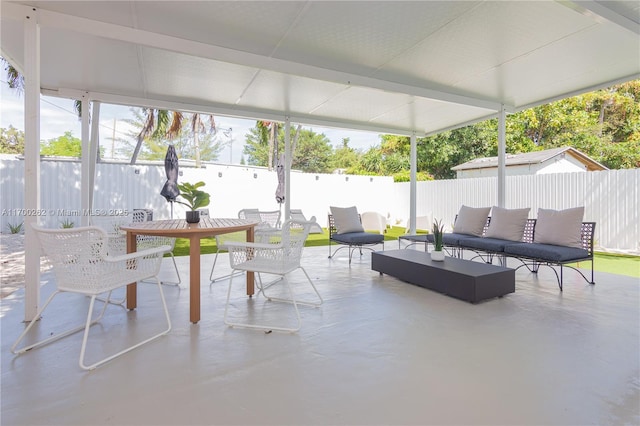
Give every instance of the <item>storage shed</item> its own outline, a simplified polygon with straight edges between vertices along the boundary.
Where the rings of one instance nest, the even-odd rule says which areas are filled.
[[[539,174],[556,173],[596,171],[609,169],[585,154],[571,147],[560,147],[552,149],[519,154],[507,154],[505,164],[507,176]],[[486,157],[472,160],[451,168],[457,172],[457,179],[466,178],[498,176],[498,157]]]

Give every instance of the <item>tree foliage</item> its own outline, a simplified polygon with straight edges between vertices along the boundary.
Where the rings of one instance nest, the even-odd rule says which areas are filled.
[[[40,151],[41,155],[52,156],[77,157],[81,157],[82,149],[81,139],[73,136],[72,131],[67,131],[64,135],[54,138],[42,143]]]
[[[506,153],[515,154],[566,146],[570,146],[581,151],[611,169],[640,168],[640,80],[635,80],[603,90],[592,92],[522,111],[507,117],[506,128]],[[497,156],[498,150],[497,130],[498,122],[496,118],[469,126],[418,139],[418,172],[425,172],[439,179],[455,178],[455,173],[450,168],[475,158]],[[354,173],[393,174],[393,168],[408,153],[410,142],[408,137],[384,135],[382,145],[374,147],[366,152]]]
[[[17,129],[10,125],[8,129],[0,128],[0,153],[13,154],[24,154],[24,142],[25,136],[23,131]]]
[[[327,137],[323,134],[319,134],[307,129],[296,129],[290,128],[290,139],[295,140],[295,133],[299,132],[294,153],[291,168],[311,173],[326,173],[331,171],[331,158],[333,150]],[[273,147],[270,142],[273,125],[265,126],[263,122],[258,121],[246,136],[245,144],[243,153],[246,157],[247,164],[257,166],[267,167],[275,161],[280,153],[284,153],[284,128],[279,127]]]
[[[349,170],[358,165],[362,152],[349,146],[350,138],[342,138],[342,145],[335,148],[334,149],[330,159],[330,169],[333,170],[339,169],[344,170]]]

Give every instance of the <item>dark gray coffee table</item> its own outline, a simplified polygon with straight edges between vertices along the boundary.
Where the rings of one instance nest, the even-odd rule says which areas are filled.
[[[405,249],[401,250],[379,251],[372,253],[372,270],[395,277],[403,281],[445,294],[449,296],[473,303],[492,298],[499,297],[515,292],[515,270],[499,266],[450,257],[446,257],[443,262],[432,261],[429,253],[421,251]]]

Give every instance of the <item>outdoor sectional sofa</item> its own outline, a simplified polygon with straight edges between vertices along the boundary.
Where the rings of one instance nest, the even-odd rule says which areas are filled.
[[[443,234],[443,243],[450,253],[457,257],[462,257],[463,250],[469,250],[474,252],[483,260],[488,263],[492,263],[493,258],[497,257],[503,265],[506,265],[506,258],[514,258],[523,263],[515,269],[525,266],[533,273],[537,273],[540,266],[549,266],[555,273],[561,292],[563,288],[563,267],[567,267],[576,271],[590,284],[594,284],[593,261],[593,246],[595,226],[595,222],[581,222],[579,244],[572,246],[561,245],[537,242],[535,236],[537,219],[526,219],[521,240],[516,241],[488,236],[488,230],[491,223],[491,216],[487,216],[480,236],[457,232]],[[580,270],[568,264],[584,261],[591,262],[591,277],[590,281]],[[426,241],[433,244],[433,236],[428,233]],[[554,267],[559,266],[559,274]]]

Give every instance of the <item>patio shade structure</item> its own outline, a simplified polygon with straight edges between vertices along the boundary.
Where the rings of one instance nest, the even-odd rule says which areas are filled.
[[[0,4],[1,54],[26,76],[25,103],[26,208],[38,208],[39,93],[83,100],[83,111],[88,112],[88,102],[103,102],[300,123],[412,136],[412,173],[415,177],[416,137],[434,134],[490,118],[499,117],[499,158],[504,166],[506,114],[640,77],[640,4],[636,1],[568,1],[514,2],[490,1],[346,1],[234,2],[125,1],[115,2],[4,1]],[[27,277],[27,292],[36,291],[37,275]],[[34,298],[27,296],[27,319],[34,314]],[[88,114],[83,121],[83,143],[88,144]],[[27,260],[27,271],[36,270],[37,254]],[[27,235],[26,247],[36,242]],[[83,175],[83,187],[90,179]]]
[[[180,191],[177,185],[177,183],[179,172],[179,164],[177,154],[174,145],[169,145],[165,158],[165,162],[164,163],[167,179],[160,193],[167,201],[171,203],[171,219],[173,219],[173,203],[180,194]]]

